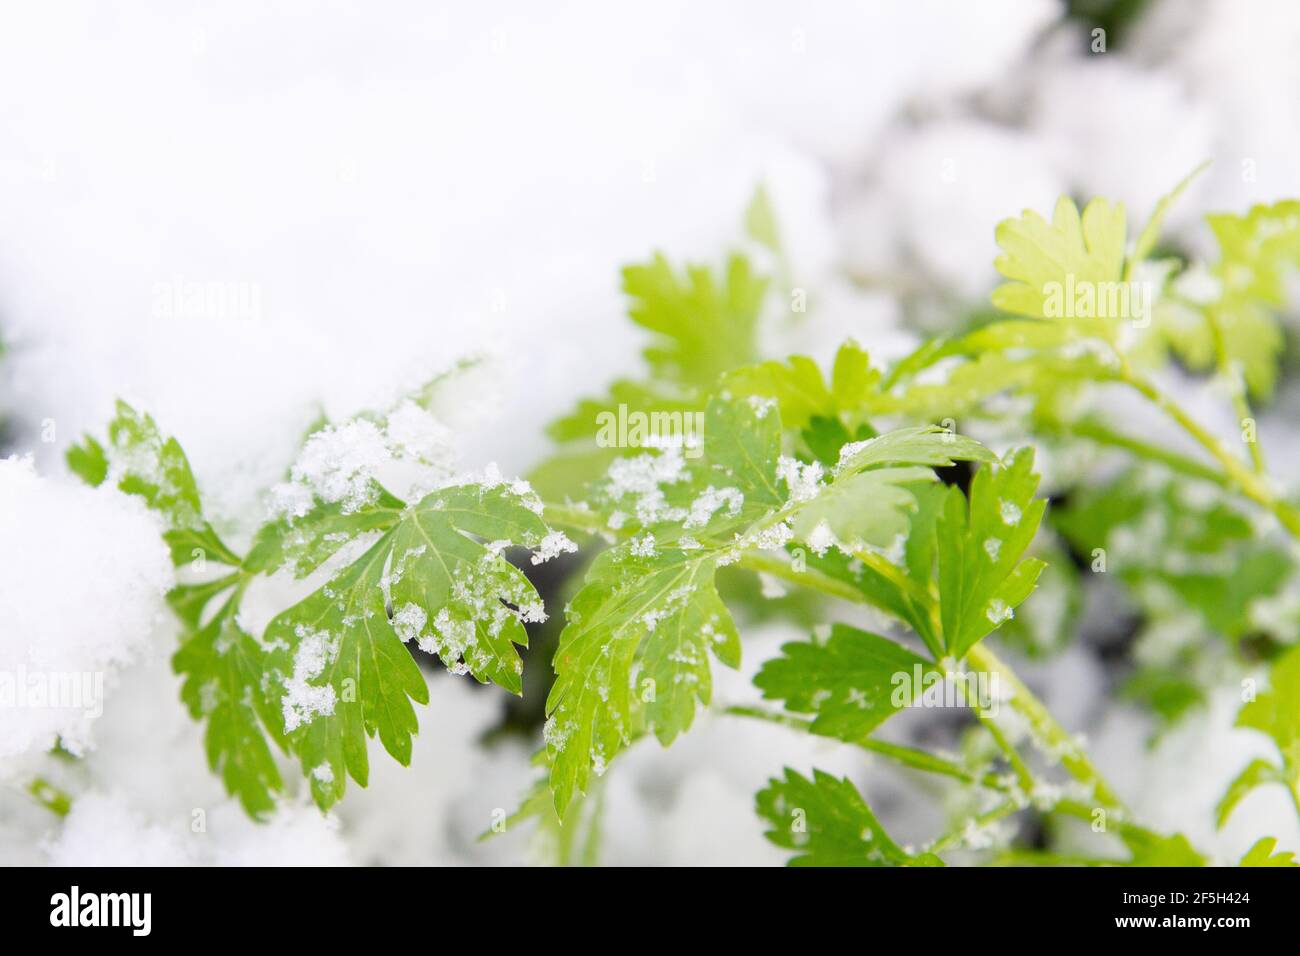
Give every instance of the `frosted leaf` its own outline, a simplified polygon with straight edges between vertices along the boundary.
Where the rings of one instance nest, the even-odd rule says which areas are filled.
[[[311,509],[315,500],[312,490],[307,485],[291,482],[281,482],[272,487],[269,493],[268,510],[274,516],[302,517]]]
[[[883,552],[883,557],[892,564],[903,568],[906,556],[906,547],[909,534],[905,531],[897,534],[888,547]]]
[[[510,483],[510,492],[520,499],[521,504],[537,515],[542,515],[545,506],[528,481],[521,479],[516,479]]]
[[[546,621],[548,617],[544,609],[544,605],[539,601],[519,605],[517,616],[522,622],[529,623],[542,623]]]
[[[907,532],[901,532],[893,538],[888,546],[884,548],[864,542],[855,542],[845,550],[862,551],[880,556],[893,565],[900,568],[904,567],[908,537]]]
[[[548,747],[557,752],[562,751],[572,731],[572,724],[568,721],[561,723],[557,716],[553,716],[545,722],[543,729],[543,738]]]
[[[643,524],[651,524],[665,520],[683,520],[686,516],[685,509],[669,507],[662,486],[675,484],[688,477],[680,448],[671,447],[658,454],[645,454],[615,460],[609,467],[605,492],[613,502],[620,503],[629,498],[633,500],[635,516]]]
[[[573,542],[561,531],[552,531],[543,538],[537,550],[532,556],[531,561],[532,565],[539,565],[563,553],[575,553],[578,549],[577,545]]]
[[[984,539],[983,548],[991,562],[997,562],[1002,543],[1001,539],[994,537]]]
[[[818,461],[804,464],[795,459],[782,455],[778,460],[777,471],[778,479],[785,482],[789,490],[791,503],[796,503],[806,501],[816,497],[821,487],[823,472],[822,466]]]
[[[220,688],[218,682],[214,679],[204,683],[200,690],[200,705],[202,713],[206,715],[211,714],[218,706],[220,699]]]
[[[630,539],[629,544],[630,553],[639,557],[652,557],[656,552],[656,543],[654,534],[646,534],[644,535]]]
[[[1005,602],[999,599],[994,599],[988,603],[986,611],[986,618],[996,626],[1014,617],[1014,610],[1008,606]]]
[[[681,610],[688,602],[695,589],[693,585],[683,585],[668,594],[662,607],[646,612],[642,618],[642,622],[645,626],[647,631],[653,633],[661,620],[672,616]]]
[[[465,670],[457,670],[459,661],[474,650],[477,637],[473,621],[454,618],[447,608],[442,608],[435,617],[432,623],[433,637],[422,639],[419,646],[427,652],[436,653],[448,669],[455,673],[465,673]]]
[[[311,775],[315,780],[321,783],[326,784],[332,783],[334,779],[334,773],[332,768],[328,762],[322,762],[312,770]]]
[[[787,522],[783,521],[755,531],[751,531],[739,542],[742,547],[760,550],[782,550],[794,535],[793,530]],[[835,543],[832,536],[831,544]]]
[[[878,441],[878,437],[875,437],[847,444],[841,447],[839,457],[835,469],[836,472],[843,468],[848,462],[856,457],[863,451]]]
[[[825,520],[819,522],[807,536],[806,542],[811,550],[819,557],[824,556],[828,550],[836,544],[836,537]]]
[[[326,631],[313,631],[304,625],[298,625],[295,630],[299,643],[294,656],[292,676],[284,682],[284,693],[281,699],[285,731],[290,732],[320,716],[333,714],[336,698],[333,685],[316,686],[309,682],[319,677],[337,652],[337,643]]]
[[[715,513],[725,505],[729,518],[738,514],[744,502],[744,495],[738,489],[731,487],[719,489],[710,486],[692,501],[685,524],[686,528],[701,527],[709,523]]]
[[[341,503],[344,514],[350,514],[373,502],[379,493],[373,476],[377,468],[392,458],[383,432],[370,421],[359,419],[336,426],[327,426],[309,437],[291,471],[292,482],[323,502]],[[272,490],[272,507],[275,514],[299,517],[306,513],[303,491],[287,488],[281,483]]]
[[[1015,525],[1019,523],[1022,513],[1020,508],[1012,502],[1004,500],[1000,502],[1000,515],[1003,522],[1008,525]]]
[[[406,603],[396,610],[392,623],[394,629],[404,644],[413,640],[418,641],[420,636],[427,622],[427,615],[425,609],[416,604],[412,603]]]

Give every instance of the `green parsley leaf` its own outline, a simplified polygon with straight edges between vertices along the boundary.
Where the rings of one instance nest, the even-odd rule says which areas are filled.
[[[558,451],[528,476],[543,495],[560,500],[599,477],[614,458],[636,454],[647,445],[630,434],[639,423],[633,422],[628,435],[607,433],[611,425],[620,428],[635,417],[644,422],[652,416],[678,416],[698,413],[722,373],[754,361],[758,355],[757,328],[768,280],[755,274],[745,257],[734,253],[720,272],[692,263],[679,274],[661,254],[646,263],[627,266],[623,271],[623,289],[630,299],[629,312],[632,321],[655,335],[643,352],[648,368],[646,380],[616,380],[605,397],[582,399],[574,409],[548,426],[548,434],[562,445]],[[689,428],[670,429],[679,436]]]
[[[1285,783],[1277,767],[1265,760],[1257,758],[1250,762],[1232,782],[1216,807],[1216,827],[1220,829],[1225,825],[1229,817],[1240,801],[1257,787],[1267,783]]]
[[[1293,791],[1300,787],[1300,648],[1292,648],[1272,663],[1269,679],[1269,689],[1244,705],[1238,715],[1237,726],[1254,729],[1266,734],[1273,740],[1282,758],[1283,768],[1279,775]]]
[[[279,705],[283,729],[309,778],[316,802],[326,808],[344,794],[347,774],[364,786],[368,776],[366,737],[378,735],[385,749],[402,764],[408,764],[417,721],[411,702],[427,703],[427,685],[405,644],[410,642],[440,657],[446,666],[519,694],[522,665],[513,645],[528,643],[521,621],[542,618],[541,602],[526,578],[500,555],[507,543],[537,547],[550,532],[538,514],[538,501],[501,484],[451,486],[430,493],[414,505],[398,508],[389,495],[366,508],[368,526],[382,534],[365,552],[316,591],[272,620],[263,639],[270,678],[267,692]]]
[[[250,817],[263,818],[275,808],[275,796],[282,788],[282,780],[267,738],[268,732],[283,749],[285,743],[276,732],[279,721],[273,706],[260,691],[266,664],[266,650],[235,621],[240,599],[238,593],[228,599],[209,623],[186,634],[172,661],[174,670],[185,677],[180,694],[194,720],[205,722],[204,742],[209,765],[221,778],[228,792],[237,797]]]
[[[722,377],[719,389],[736,396],[758,396],[777,400],[784,427],[799,430],[806,429],[815,418],[835,419],[846,425],[856,424],[856,418],[865,410],[870,399],[879,391],[880,372],[871,368],[867,353],[850,338],[838,349],[829,384],[813,360],[805,356],[792,356],[783,362],[773,360],[733,370]]]
[[[1182,606],[1197,612],[1209,627],[1235,641],[1258,628],[1250,610],[1258,601],[1281,592],[1294,564],[1285,549],[1258,536],[1249,518],[1228,495],[1214,485],[1154,467],[1133,466],[1108,483],[1077,491],[1066,506],[1053,512],[1053,523],[1081,554],[1091,555],[1099,548],[1104,549],[1108,572],[1117,573],[1139,602],[1148,605],[1149,614],[1159,617],[1168,603],[1157,594],[1148,600],[1155,582],[1179,596]]]
[[[1034,498],[1039,478],[1033,471],[1033,449],[1025,448],[1011,453],[1005,464],[980,468],[972,482],[969,504],[958,489],[950,488],[937,526],[939,601],[946,651],[958,658],[1013,614],[1015,608],[1030,595],[1044,564],[1036,558],[1020,559],[1036,533],[1047,502]]]
[[[913,683],[915,676],[932,668],[928,661],[892,640],[842,624],[835,624],[826,643],[793,642],[783,645],[780,656],[765,662],[753,682],[768,700],[782,700],[787,711],[816,715],[810,727],[811,732],[851,742],[860,741],[907,703],[896,700],[899,674]]]
[[[766,187],[759,185],[744,213],[744,228],[747,235],[774,254],[779,256],[782,250],[777,222]]]
[[[793,866],[942,866],[942,861],[932,853],[913,854],[896,844],[888,835],[851,782],[815,769],[811,781],[787,767],[784,778],[774,778],[756,796],[757,812],[768,824],[767,838],[776,845],[797,852],[788,862]]]
[[[87,482],[98,485],[111,477],[123,492],[140,496],[150,508],[162,517],[167,526],[164,538],[169,546],[174,564],[178,567],[204,558],[237,567],[241,560],[226,546],[203,516],[197,485],[183,450],[175,438],[162,436],[151,416],[138,412],[125,402],[118,401],[114,418],[108,423],[108,450],[90,435],[68,450],[67,459],[70,468]]]
[[[1187,838],[1180,833],[1167,836],[1155,834],[1148,836],[1131,833],[1125,836],[1125,842],[1132,853],[1132,858],[1126,865],[1146,867],[1201,867],[1207,864],[1206,859],[1195,849]]]
[[[767,282],[754,274],[746,257],[734,253],[728,260],[721,279],[705,266],[689,264],[680,276],[663,255],[656,255],[649,263],[624,267],[623,288],[632,301],[628,314],[633,322],[659,337],[643,352],[656,378],[709,389],[724,372],[751,359],[755,351],[757,321]]]
[[[1122,204],[1113,205],[1102,199],[1095,199],[1088,203],[1081,218],[1075,203],[1063,196],[1057,203],[1051,224],[1033,211],[1026,210],[1019,219],[1006,219],[998,225],[995,235],[1002,252],[995,262],[996,269],[1010,281],[998,287],[992,295],[993,304],[1004,311],[1036,318],[1055,318],[1059,311],[1048,307],[1051,289],[1122,280],[1126,237],[1125,212]]]
[[[617,461],[593,501],[621,530],[637,532],[596,559],[571,604],[555,658],[556,681],[548,699],[547,742],[557,809],[562,816],[574,793],[584,791],[593,768],[599,773],[629,741],[638,714],[665,746],[691,725],[696,705],[710,700],[709,652],[731,667],[739,662],[739,643],[734,624],[715,587],[715,571],[749,551],[780,548],[792,540],[803,540],[815,553],[869,548],[886,533],[893,539],[906,532],[906,520],[887,517],[916,507],[909,485],[935,480],[933,472],[914,465],[942,466],[961,458],[990,458],[983,446],[933,427],[909,429],[845,447],[829,483],[819,463],[806,464],[781,456],[782,424],[776,400],[712,399],[707,407],[702,458],[686,460],[679,449]]]
[[[1244,867],[1295,867],[1300,865],[1295,859],[1295,854],[1290,851],[1276,851],[1277,838],[1272,837],[1265,837],[1257,841],[1242,858],[1240,865]]]

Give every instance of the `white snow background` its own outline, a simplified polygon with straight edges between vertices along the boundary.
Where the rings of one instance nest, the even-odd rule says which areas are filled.
[[[993,285],[993,224],[1025,207],[1047,209],[1060,192],[1121,198],[1139,222],[1161,195],[1204,158],[1215,161],[1170,221],[1189,248],[1205,243],[1196,213],[1300,195],[1300,9],[1293,3],[1155,2],[1125,48],[1096,56],[1050,0],[865,3],[484,3],[443,10],[421,3],[5,3],[0,5],[0,396],[14,459],[0,464],[0,667],[46,662],[109,673],[104,716],[91,724],[0,726],[0,863],[456,863],[528,861],[526,839],[474,843],[498,806],[512,810],[531,776],[526,747],[475,744],[500,713],[500,698],[442,674],[434,678],[409,770],[378,756],[369,789],[353,788],[333,816],[291,802],[265,827],[249,823],[204,765],[200,730],[183,711],[167,661],[177,636],[161,600],[172,575],[151,518],[125,495],[77,486],[61,455],[83,430],[101,431],[119,395],[149,410],[185,446],[214,521],[240,544],[263,515],[263,493],[289,466],[304,428],[322,408],[335,418],[385,403],[468,353],[492,356],[445,412],[465,466],[523,473],[548,450],[541,426],[576,398],[637,367],[638,336],[622,316],[618,266],[651,253],[715,260],[739,240],[741,210],[760,181],[770,189],[797,281],[822,297],[815,320],[771,344],[824,356],[849,333],[882,358],[898,354],[945,319],[944,305],[981,300]],[[752,811],[753,792],[784,763],[855,775],[902,839],[924,838],[933,819],[887,772],[864,774],[863,756],[768,727],[707,715],[669,752],[638,746],[609,774],[606,861],[779,863]],[[1034,677],[1068,726],[1089,730],[1099,761],[1153,819],[1172,821],[1227,860],[1265,830],[1296,850],[1300,835],[1284,796],[1259,791],[1219,835],[1209,808],[1259,743],[1231,726],[1223,706],[1150,752],[1142,717],[1107,703],[1095,661],[1074,650]],[[75,794],[74,810],[61,824],[20,789],[58,734],[87,753],[63,781]],[[159,311],[159,291],[189,281],[242,289],[257,307],[183,316]],[[744,673],[719,675],[718,700],[741,699],[756,665],[792,635],[775,628],[747,637]],[[1277,461],[1300,459],[1293,389],[1261,427]],[[191,832],[194,810],[206,811],[206,833]]]

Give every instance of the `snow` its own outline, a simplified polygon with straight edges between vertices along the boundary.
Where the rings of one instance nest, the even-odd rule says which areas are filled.
[[[531,563],[536,566],[566,553],[575,553],[578,549],[577,545],[572,541],[561,531],[553,531],[544,536],[536,551],[531,557]]]
[[[61,740],[65,748],[78,753],[93,745],[95,721],[111,703],[115,673],[154,651],[154,625],[166,620],[162,597],[172,582],[171,562],[160,537],[160,525],[139,502],[108,486],[94,489],[70,481],[38,476],[31,458],[0,459],[0,601],[0,693],[11,699],[0,724],[0,779],[17,772],[22,764],[12,758],[46,751]]]
[[[338,832],[337,823],[306,806],[280,809],[265,825],[254,824],[241,816],[238,808],[226,805],[216,809],[210,822],[200,810],[183,825],[151,821],[118,794],[87,793],[76,802],[57,838],[48,846],[48,861],[55,866],[173,866],[196,865],[239,866],[277,866],[291,862],[301,866],[337,866],[349,863],[348,851]],[[209,834],[221,833],[220,841]]]
[[[180,831],[150,822],[120,799],[94,793],[83,795],[76,801],[57,839],[49,849],[49,862],[55,866],[177,866],[192,863],[193,850]]]
[[[328,426],[310,436],[292,470],[293,481],[309,493],[304,496],[277,486],[273,493],[277,502],[293,503],[292,509],[287,512],[291,517],[299,517],[307,511],[301,504],[304,500],[309,504],[315,497],[326,503],[341,503],[344,514],[352,513],[373,502],[379,494],[374,479],[376,469],[389,459],[390,453],[382,433],[372,422],[361,420],[338,426]]]
[[[785,482],[789,491],[789,502],[794,503],[804,502],[817,496],[822,485],[823,469],[819,461],[805,464],[787,456],[782,456],[778,459],[777,474],[778,480]]]
[[[285,732],[291,732],[313,720],[316,716],[333,714],[336,701],[336,690],[331,684],[317,685],[310,682],[319,677],[338,653],[338,640],[326,631],[317,631],[300,624],[294,628],[298,644],[294,654],[292,675],[284,681],[284,692],[281,699]]]
[[[406,603],[396,610],[393,616],[392,625],[395,631],[403,642],[418,641],[427,623],[427,614],[423,607],[413,603]]]
[[[841,447],[837,463],[834,470],[837,475],[877,441],[876,437],[845,444]]]
[[[267,825],[251,825],[205,765],[201,729],[180,709],[169,664],[177,631],[161,600],[174,577],[155,522],[133,498],[69,481],[61,454],[82,430],[100,432],[118,395],[151,412],[186,448],[214,524],[238,548],[267,514],[303,515],[317,499],[354,509],[374,495],[372,479],[400,472],[414,490],[439,488],[461,464],[502,463],[483,485],[526,471],[549,448],[540,427],[580,396],[638,368],[641,334],[619,319],[618,265],[654,250],[714,261],[737,240],[737,220],[757,181],[766,180],[789,260],[763,340],[767,354],[808,353],[824,363],[850,332],[880,361],[906,352],[924,331],[948,329],[992,288],[992,225],[1026,207],[1047,211],[1058,192],[1123,198],[1133,225],[1202,158],[1215,160],[1169,217],[1171,240],[1205,250],[1198,213],[1300,194],[1295,97],[1300,11],[1283,2],[1251,17],[1227,0],[1153,2],[1125,47],[1088,57],[1074,29],[1044,31],[1060,7],[1045,0],[961,6],[935,0],[882,7],[661,4],[631,25],[625,10],[584,3],[541,14],[522,4],[449,11],[406,3],[384,11],[243,3],[106,9],[85,2],[17,8],[0,40],[0,310],[0,399],[9,450],[34,456],[0,463],[0,673],[102,675],[102,716],[49,707],[0,722],[0,778],[22,780],[46,771],[75,796],[73,813],[60,823],[15,788],[0,795],[0,857],[82,863],[444,863],[528,858],[516,833],[479,845],[472,840],[532,779],[527,746],[480,747],[499,717],[499,697],[435,676],[410,769],[375,758],[370,789],[353,787],[334,818],[290,798]],[[856,754],[776,728],[705,713],[672,750],[635,746],[605,776],[607,862],[780,862],[752,812],[752,793],[782,762],[854,775],[900,840],[933,834],[924,810]],[[1231,726],[1230,700],[1146,754],[1141,718],[1108,702],[1096,653],[1076,644],[1047,672],[1045,697],[1067,726],[1101,726],[1094,748],[1144,816],[1172,822],[1228,860],[1262,827],[1296,846],[1294,814],[1280,790],[1254,793],[1218,837],[1207,810],[1260,742]],[[608,524],[691,516],[664,499],[685,465],[669,451],[628,461],[609,490],[623,509]],[[255,633],[310,585],[278,575],[251,584],[239,621]],[[1294,460],[1296,395],[1286,389],[1259,424],[1273,462]],[[1236,434],[1232,411],[1170,379],[1166,385],[1219,433]],[[407,400],[437,371],[472,353],[486,358],[421,401]],[[758,648],[807,635],[789,626],[746,634],[746,667],[757,666]],[[749,701],[748,675],[715,669],[718,698]],[[58,739],[85,755],[67,775],[41,755]],[[428,624],[400,607],[401,630],[426,643]],[[1282,600],[1251,609],[1261,621],[1295,617]],[[1137,527],[1111,557],[1142,551],[1147,529]],[[783,522],[765,531],[762,546],[781,547],[791,534]],[[292,704],[298,720],[329,706],[322,696]],[[1137,433],[1164,426],[1121,405]],[[448,619],[447,652],[471,645]],[[568,553],[557,537],[541,542],[536,556]],[[795,292],[806,291],[810,310],[789,320]],[[207,832],[191,831],[193,808],[207,808]],[[530,603],[517,616],[539,622],[547,611]],[[302,443],[322,412],[333,425]]]
[[[993,599],[987,604],[985,615],[988,621],[996,626],[1014,617],[1014,610],[1000,599]]]
[[[625,498],[632,498],[636,519],[645,525],[665,520],[681,520],[689,516],[685,510],[668,506],[663,486],[679,483],[689,477],[680,448],[668,447],[659,452],[617,459],[609,467],[605,493],[614,504],[622,504]]]
[[[428,410],[408,399],[403,401],[386,419],[386,439],[396,456],[436,467],[449,473],[458,460],[453,432]]]
[[[807,544],[819,557],[824,556],[829,549],[837,544],[837,540],[827,521],[823,520],[819,521],[807,537]]]
[[[744,502],[744,494],[734,487],[716,488],[709,486],[692,501],[684,524],[685,528],[703,527],[709,523],[717,512],[725,508],[725,516],[734,517],[740,512]]]

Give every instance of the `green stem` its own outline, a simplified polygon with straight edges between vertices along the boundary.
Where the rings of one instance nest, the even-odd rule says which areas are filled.
[[[1021,807],[1030,801],[1030,793],[1008,783],[1005,777],[994,773],[976,774],[951,761],[917,748],[887,742],[868,737],[847,741],[854,746],[882,756],[910,769],[955,779],[960,782],[1008,795]],[[811,733],[812,720],[758,707],[737,705],[727,708],[726,713],[761,720]],[[1046,806],[1038,806],[1041,812],[1071,817],[1089,823],[1093,821],[1096,808],[1069,798],[1057,800]],[[1127,820],[1112,810],[1106,817],[1121,838],[1149,841],[1161,839],[1161,834]]]
[[[1049,753],[1059,756],[1063,766],[1075,779],[1089,786],[1098,801],[1112,808],[1122,807],[1117,795],[1075,740],[1056,720],[1047,708],[1029,689],[1008,665],[1001,661],[984,642],[974,646],[967,654],[967,660],[973,666],[993,676],[997,675],[1010,686],[1012,693],[1010,705],[1027,720],[1039,741]]]
[[[994,718],[984,712],[976,706],[976,713],[982,724],[992,737],[1010,765],[1018,780],[1020,786],[1027,792],[1032,791],[1034,784],[1033,774],[1013,744],[997,724]]]
[[[996,673],[1012,688],[1011,707],[1025,717],[1041,742],[1054,754],[1059,754],[1064,767],[1076,779],[1092,788],[1098,800],[1113,808],[1121,807],[1118,797],[1068,733],[1059,724],[1044,705],[1007,665],[997,658],[985,644],[977,644],[967,655],[967,660],[977,668]],[[858,556],[926,607],[936,628],[936,633],[941,633],[937,603],[929,592],[878,556],[866,551]],[[1032,787],[1032,774],[1014,747],[992,720],[981,713],[981,719],[1025,786]],[[783,561],[775,561],[762,569],[794,582],[816,588],[820,582],[807,572],[796,572]],[[842,582],[830,578],[835,588],[826,592],[859,603],[868,603],[861,593],[844,587]]]
[[[1153,384],[1133,371],[1127,362],[1122,362],[1120,379],[1151,402],[1172,419],[1213,456],[1223,469],[1227,480],[1249,498],[1273,513],[1292,536],[1300,540],[1300,511],[1276,495],[1269,486],[1265,476],[1252,470],[1237,456],[1231,453],[1218,438],[1205,429]]]
[[[1243,426],[1248,419],[1253,420],[1253,414],[1244,390],[1239,388],[1234,391],[1233,399],[1234,407],[1239,419],[1239,423]],[[1247,442],[1255,473],[1263,476],[1267,471],[1262,449],[1257,432],[1251,441]]]
[[[1246,386],[1239,368],[1230,363],[1221,327],[1216,313],[1212,309],[1208,315],[1209,324],[1213,335],[1219,373],[1230,381],[1234,408],[1239,420],[1239,426],[1243,426],[1248,419],[1254,420],[1246,392]],[[1256,433],[1254,439],[1248,443],[1254,470],[1257,474],[1264,474],[1266,470],[1263,453]]]
[[[1120,839],[1151,842],[1165,838],[1161,834],[1127,820],[1115,812],[1107,813],[1107,826],[1113,826]],[[1073,800],[1065,799],[1052,804],[1051,811],[1065,816],[1069,816],[1089,823],[1093,822],[1096,808]]]
[[[761,573],[765,573],[848,601],[861,602],[863,596],[853,586],[830,576],[816,569],[808,568],[799,571],[786,559],[767,552],[747,552],[736,561],[737,566]]]
[[[1042,421],[1039,425],[1046,430],[1083,438],[1099,444],[1122,449],[1143,458],[1163,464],[1175,471],[1229,488],[1232,484],[1223,473],[1205,464],[1172,451],[1113,430],[1095,421],[1083,421],[1071,423]]]
[[[986,826],[1024,809],[1023,803],[1015,799],[1008,799],[991,809],[972,818],[958,830],[951,831],[932,842],[926,847],[927,851],[936,854],[958,846],[964,841],[967,828],[973,823],[976,827]]]
[[[874,572],[888,581],[915,602],[923,607],[934,608],[934,622],[938,629],[937,607],[933,596],[927,588],[906,575],[902,570],[879,554],[865,549],[857,549],[852,551],[852,556],[860,561]],[[861,601],[861,594],[855,591]],[[935,633],[941,633],[937,628]]]
[[[880,755],[912,769],[937,775],[950,777],[964,783],[981,786],[989,789],[1006,791],[1006,784],[995,773],[976,774],[952,762],[923,750],[864,736],[847,742],[866,751]],[[737,705],[727,708],[725,712],[731,715],[753,718],[811,733],[812,720],[753,706]]]

